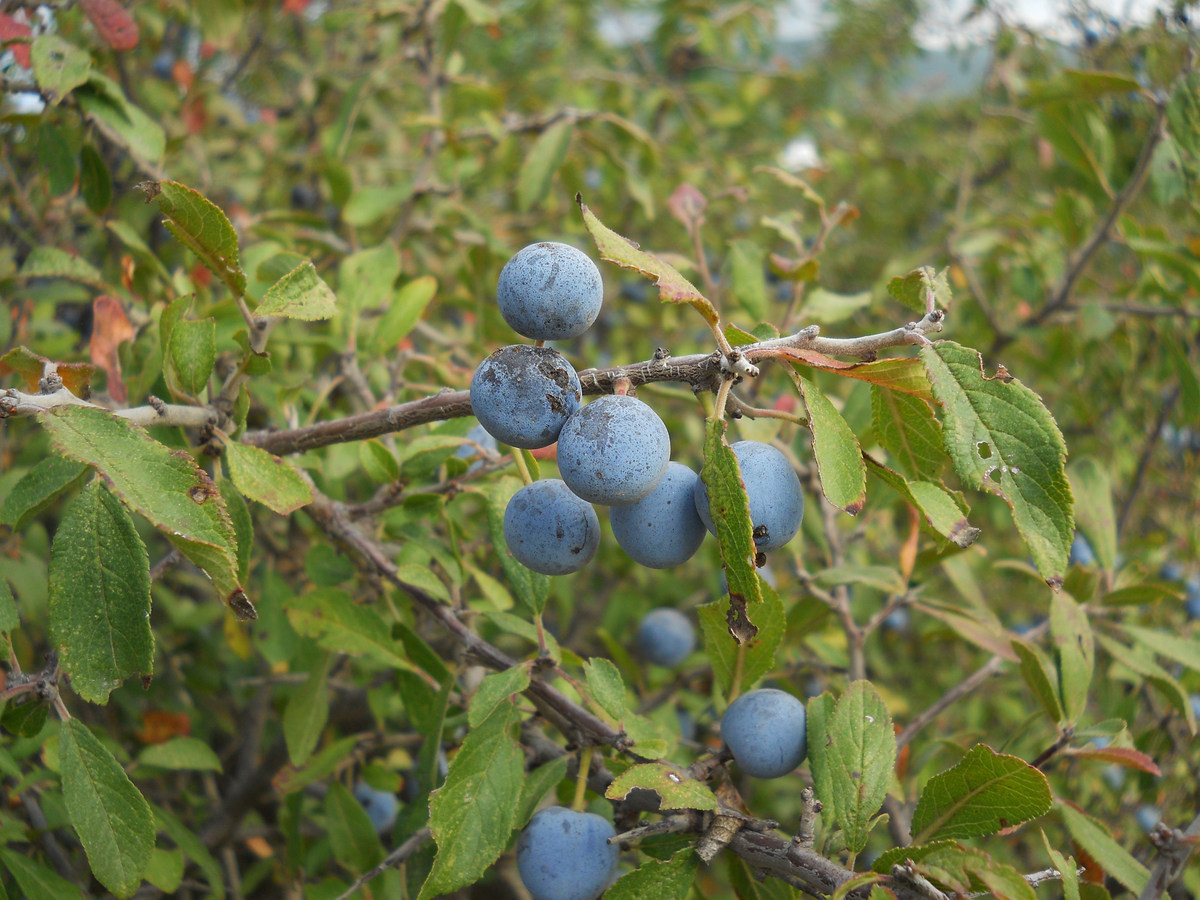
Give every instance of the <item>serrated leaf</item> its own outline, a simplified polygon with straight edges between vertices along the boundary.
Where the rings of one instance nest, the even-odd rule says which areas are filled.
[[[520,564],[508,553],[503,531],[504,512],[508,502],[521,486],[520,480],[505,477],[488,484],[483,490],[485,497],[490,535],[508,582],[519,600],[523,603],[531,614],[538,615],[544,608],[549,593],[550,577],[533,571]]]
[[[853,516],[861,511],[866,498],[866,474],[860,446],[853,431],[816,383],[800,373],[795,373],[808,412],[814,454],[820,476],[822,491],[831,504]]]
[[[198,397],[203,392],[212,373],[216,357],[215,332],[215,321],[212,317],[201,320],[180,320],[175,325],[170,345],[170,360],[180,387],[192,397]]]
[[[880,443],[902,471],[909,477],[928,482],[939,482],[946,462],[941,426],[928,403],[911,395],[872,386],[872,408],[874,428]]]
[[[287,609],[288,620],[299,634],[316,639],[320,645],[334,651],[354,655],[366,655],[385,665],[411,671],[413,666],[402,656],[402,647],[391,638],[389,629],[379,614],[369,607],[356,604],[349,595],[340,590],[327,588],[315,590],[291,601]]]
[[[839,700],[825,728],[824,748],[826,757],[829,797],[833,800],[836,819],[843,829],[847,848],[854,854],[865,848],[870,829],[870,822],[882,804],[895,767],[897,752],[895,734],[886,705],[869,682],[861,680],[851,684]],[[826,802],[826,794],[822,793],[822,802]]]
[[[146,193],[148,200],[156,200],[159,209],[166,218],[166,226],[174,236],[191,249],[209,269],[226,283],[235,295],[242,296],[246,288],[246,276],[240,265],[237,234],[223,211],[197,191],[177,182],[164,181],[160,182],[146,182],[137,186]]]
[[[1061,593],[1052,595],[1050,613],[1050,630],[1054,643],[1062,707],[1068,723],[1075,724],[1086,710],[1088,689],[1090,685],[1095,662],[1094,639],[1085,611],[1071,598]]]
[[[138,756],[139,765],[151,766],[174,771],[210,771],[219,773],[223,771],[220,760],[208,744],[196,738],[184,736],[177,736],[161,743],[151,745],[144,748]]]
[[[829,733],[830,723],[836,707],[836,701],[831,693],[827,692],[808,699],[806,710],[807,749],[815,792],[823,804],[822,817],[828,827],[839,820],[841,797],[834,792],[832,766],[836,763],[831,752],[832,741]]]
[[[37,37],[28,51],[40,93],[50,106],[56,105],[73,90],[88,81],[91,67],[91,57],[86,51],[64,40],[56,34],[46,33]]]
[[[488,675],[482,681],[470,701],[468,712],[468,725],[473,728],[479,727],[489,718],[498,706],[514,694],[524,691],[530,684],[529,667],[523,663],[504,671]]]
[[[911,309],[922,314],[926,313],[928,296],[932,294],[934,308],[945,309],[950,305],[951,293],[948,278],[948,268],[939,273],[928,265],[914,270],[906,275],[892,278],[888,283],[887,288],[890,295]]]
[[[445,783],[432,794],[430,802],[430,826],[438,848],[432,870],[421,889],[418,900],[439,896],[475,882],[495,861],[506,848],[515,821],[524,775],[524,755],[511,733],[519,718],[517,710],[509,704],[502,704],[484,723],[470,731],[460,750],[451,763]]]
[[[668,764],[655,762],[635,765],[621,773],[606,789],[605,796],[613,800],[623,800],[635,788],[650,790],[658,794],[662,800],[661,805],[662,810],[684,809],[717,810],[717,798],[707,786],[685,775],[676,767]]]
[[[727,425],[723,420],[707,420],[703,464],[700,475],[707,492],[710,516],[715,527],[718,544],[725,571],[730,601],[730,627],[735,638],[740,644],[754,636],[755,628],[749,611],[760,603],[762,594],[754,563],[757,555],[747,495],[737,458],[724,436]]]
[[[400,289],[384,314],[376,324],[371,344],[373,351],[377,356],[394,348],[409,334],[436,294],[438,287],[436,279],[430,275],[424,275],[410,281]]]
[[[753,240],[744,239],[731,242],[727,264],[729,269],[730,287],[734,297],[754,322],[762,322],[768,318],[768,305],[767,286],[764,273],[765,250]]]
[[[15,531],[20,531],[31,520],[50,506],[61,496],[81,483],[90,470],[87,466],[65,457],[53,455],[44,459],[22,477],[11,489],[0,508],[0,524],[8,525]]]
[[[259,448],[230,440],[225,446],[225,456],[232,481],[247,499],[258,501],[280,515],[287,515],[313,501],[312,487],[290,463]]]
[[[246,502],[229,479],[221,478],[218,483],[218,488],[234,529],[236,544],[237,572],[239,581],[244,582],[248,578],[250,560],[254,542],[253,533],[253,523]]]
[[[328,720],[330,706],[328,678],[333,662],[333,654],[325,654],[320,663],[312,666],[303,684],[289,697],[282,716],[283,731],[290,761],[296,768],[305,765],[318,745],[321,734]]]
[[[803,367],[813,368],[836,375],[863,381],[932,402],[934,399],[928,373],[922,361],[916,358],[887,358],[865,363],[855,363],[842,361],[816,351],[788,347],[770,351],[772,356],[781,356],[788,359],[794,368]]]
[[[281,277],[267,289],[261,301],[254,311],[257,316],[276,316],[311,321],[330,319],[337,312],[337,300],[334,293],[320,276],[312,262],[306,260]]]
[[[63,796],[69,818],[83,846],[93,873],[101,883],[119,897],[131,897],[139,886],[155,842],[154,816],[148,804],[114,757],[78,718],[63,723],[59,731],[59,751]]]
[[[606,900],[685,900],[689,895],[698,870],[699,861],[693,848],[685,848],[677,852],[667,861],[648,859],[640,864],[637,868],[618,879],[604,894]]]
[[[927,525],[933,530],[961,548],[969,547],[980,537],[980,529],[971,526],[962,510],[948,491],[940,485],[921,481],[908,482],[903,476],[880,464],[869,456],[864,456],[870,473],[894,489],[909,503],[921,512]]]
[[[587,684],[592,699],[609,715],[619,723],[626,712],[625,686],[619,670],[610,660],[602,658],[588,659],[584,667]]]
[[[636,244],[606,227],[589,209],[577,195],[585,226],[593,238],[603,259],[625,268],[634,270],[654,280],[654,284],[658,287],[660,300],[673,303],[687,303],[697,310],[711,326],[716,326],[720,320],[719,314],[708,299],[673,267],[653,254],[640,250]]]
[[[29,900],[64,900],[64,898],[81,898],[85,895],[78,886],[65,879],[46,866],[34,860],[31,856],[0,847],[0,861],[13,877],[21,893]]]
[[[1067,471],[1075,501],[1075,515],[1077,526],[1083,533],[1094,550],[1101,566],[1108,571],[1115,571],[1117,564],[1117,529],[1112,497],[1112,486],[1108,474],[1096,460],[1090,457],[1083,457],[1073,461]]]
[[[762,602],[756,605],[753,612],[757,633],[745,643],[741,685],[743,690],[750,688],[761,678],[775,668],[775,655],[786,628],[786,616],[782,601],[774,589],[764,582],[760,583]],[[729,604],[723,599],[699,607],[698,612],[706,653],[724,693],[728,695],[731,691],[738,651],[738,643],[730,632],[728,616]]]
[[[100,291],[108,291],[109,287],[99,271],[85,261],[65,251],[50,246],[37,246],[32,249],[18,271],[16,279],[22,283],[36,279],[58,278],[82,284]]]
[[[1134,858],[1112,838],[1108,830],[1100,822],[1085,814],[1068,801],[1058,800],[1057,807],[1073,839],[1101,868],[1135,895],[1140,895],[1144,889],[1150,874],[1144,865]]]
[[[67,508],[53,539],[49,569],[49,626],[51,638],[75,691],[87,701],[105,704],[111,692],[129,677],[153,673],[153,638],[148,620],[151,606],[149,564],[146,549],[123,505],[97,480],[87,485]]]
[[[331,780],[325,802],[326,828],[334,855],[338,862],[352,873],[361,874],[371,869],[383,859],[385,852],[376,829],[367,812],[346,786],[337,780]]]
[[[970,486],[990,491],[1005,500],[1043,578],[1053,586],[1061,585],[1073,532],[1073,497],[1064,470],[1066,447],[1056,423],[1038,396],[1016,379],[985,378],[979,352],[946,340],[921,349],[921,356],[929,371],[935,395],[943,408],[945,446],[960,477]]]
[[[959,763],[942,773],[934,776],[926,784],[913,816],[913,843],[920,844],[936,838],[955,839],[988,835],[1041,816],[1051,808],[1051,794],[1044,775],[1018,757],[996,753],[980,743],[971,748]]]
[[[1059,697],[1058,680],[1056,674],[1038,648],[1021,640],[1013,639],[1012,646],[1020,661],[1020,672],[1026,683],[1031,689],[1051,721],[1057,724],[1063,720],[1064,716]]]
[[[574,130],[574,122],[564,119],[544,130],[529,149],[522,162],[517,178],[517,208],[524,213],[543,200],[549,190],[551,179],[566,157]]]
[[[220,495],[210,476],[184,451],[172,451],[129,422],[105,410],[89,407],[58,407],[39,416],[55,448],[64,455],[95,467],[125,504],[151,522],[192,562],[207,572],[225,603],[242,619],[253,619],[256,615],[238,580],[236,536]]]
[[[351,313],[382,306],[393,298],[394,285],[401,272],[401,259],[393,243],[386,242],[374,247],[362,250],[345,257],[339,265],[338,290],[342,310]]]

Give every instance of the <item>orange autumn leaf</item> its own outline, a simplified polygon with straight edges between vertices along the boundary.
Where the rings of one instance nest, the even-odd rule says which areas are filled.
[[[107,295],[95,297],[93,304],[93,327],[89,348],[92,362],[106,373],[109,394],[116,403],[125,403],[128,398],[128,391],[122,379],[118,349],[120,344],[133,338],[135,331],[119,301]]]

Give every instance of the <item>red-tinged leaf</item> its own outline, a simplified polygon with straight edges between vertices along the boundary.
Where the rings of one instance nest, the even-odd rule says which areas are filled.
[[[673,267],[661,258],[639,249],[637,244],[611,230],[601,222],[582,201],[581,195],[576,194],[576,200],[582,213],[585,225],[595,242],[598,250],[604,260],[653,278],[661,300],[674,303],[688,303],[698,311],[710,325],[715,326],[720,322],[719,314],[708,299]]]
[[[91,22],[108,44],[116,51],[126,51],[134,49],[138,45],[139,35],[138,26],[128,11],[115,0],[80,0],[80,5]]]
[[[30,45],[27,41],[32,35],[31,29],[27,24],[18,21],[10,16],[0,14],[0,45],[12,41],[7,48],[11,50],[18,65],[27,69],[31,68]]]
[[[22,346],[9,351],[0,358],[0,376],[12,373],[18,374],[23,379],[26,391],[32,393],[39,390],[39,382],[45,371],[45,364],[50,361]],[[56,364],[57,373],[67,389],[77,396],[86,399],[90,394],[90,381],[96,367],[88,363],[60,363]]]
[[[118,348],[120,344],[133,338],[135,331],[119,301],[109,295],[100,295],[93,302],[93,330],[90,341],[89,349],[92,362],[106,373],[109,394],[116,403],[124,404],[128,398],[127,389],[122,379]]]
[[[818,369],[837,375],[865,381],[915,396],[930,402],[935,402],[927,373],[920,360],[912,358],[886,358],[867,363],[854,363],[841,361],[813,350],[786,347],[775,349],[747,352],[747,358],[753,361],[768,357],[784,357],[796,364]]]
[[[1155,776],[1161,776],[1161,771],[1150,756],[1132,748],[1107,746],[1103,748],[1097,748],[1093,746],[1067,749],[1065,755],[1083,758],[1094,759],[1114,763],[1121,766],[1146,772]]]
[[[705,196],[696,188],[686,182],[679,185],[668,199],[666,205],[671,214],[689,231],[703,222],[707,203]]]

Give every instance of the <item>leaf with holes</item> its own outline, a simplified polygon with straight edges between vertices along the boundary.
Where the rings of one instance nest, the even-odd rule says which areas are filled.
[[[624,800],[633,789],[651,790],[660,796],[662,809],[684,809],[717,810],[717,798],[707,786],[689,777],[676,767],[669,764],[655,762],[635,765],[624,771],[606,788],[605,795],[610,800]]]
[[[1003,372],[992,378],[985,377],[979,352],[948,341],[941,341],[921,349],[921,356],[929,372],[936,398],[943,408],[943,441],[958,474],[969,486],[990,491],[1003,499],[1012,508],[1014,520],[1026,543],[1043,578],[1053,587],[1061,586],[1073,533],[1073,496],[1065,472],[1066,445],[1054,419],[1035,393]]]

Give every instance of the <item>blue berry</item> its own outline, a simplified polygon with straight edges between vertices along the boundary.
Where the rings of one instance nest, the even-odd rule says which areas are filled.
[[[1170,561],[1163,563],[1159,571],[1159,578],[1164,581],[1173,582],[1182,582],[1184,579],[1184,574],[1182,568],[1176,563]]]
[[[606,395],[597,398],[569,418],[559,434],[557,456],[561,476],[574,493],[590,502],[611,506],[619,506],[637,502],[652,492],[666,472],[670,456],[670,437],[664,424],[649,406],[632,396]]]
[[[542,574],[559,575],[578,571],[591,560],[599,544],[600,532],[598,517],[590,504],[573,494],[564,482],[556,479],[544,479],[532,483],[520,489],[509,501],[504,514],[504,535],[509,551],[524,566]]]
[[[807,749],[805,707],[797,698],[778,689],[758,689],[739,696],[727,709],[721,720],[722,739],[745,774],[760,778],[775,778],[791,773],[805,757]]]
[[[644,498],[632,504],[612,508],[610,518],[614,535],[618,543],[632,559],[644,566],[656,569],[664,569],[680,565],[694,555],[705,535],[705,528],[697,514],[693,498],[697,474],[686,465],[671,461],[657,486]]]
[[[1090,567],[1096,564],[1096,557],[1090,544],[1081,532],[1075,532],[1070,550],[1068,564],[1073,565],[1077,564],[1085,567]]]
[[[1149,832],[1161,821],[1161,812],[1157,807],[1149,804],[1145,804],[1138,808],[1135,814],[1135,818],[1138,824],[1144,831]]]
[[[603,285],[600,273],[595,264],[587,255],[570,245],[552,242],[542,242],[527,246],[514,255],[503,268],[498,282],[498,301],[501,313],[506,323],[521,335],[536,340],[562,340],[581,335],[597,319],[603,300]]]
[[[521,833],[516,846],[518,874],[533,900],[597,900],[613,879],[618,865],[619,847],[606,841],[616,835],[612,824],[597,814],[574,811],[561,807],[549,807],[536,813]]]
[[[392,793],[377,790],[365,782],[360,781],[356,784],[353,792],[355,797],[367,813],[376,830],[381,833],[390,831],[397,818],[398,802],[396,795]]]
[[[882,628],[886,631],[897,633],[907,632],[910,626],[911,616],[909,610],[905,608],[897,608],[887,615],[882,621]]]
[[[506,445],[526,449],[542,448],[554,443],[567,419],[581,408],[582,389],[576,372],[563,355],[550,348],[521,345],[511,345],[496,350],[477,367],[471,382],[470,395],[472,410],[488,433]]]
[[[755,538],[755,544],[760,551],[767,552],[780,548],[790,541],[799,530],[803,514],[804,500],[798,476],[783,453],[771,445],[754,441],[739,441],[730,446],[738,460],[742,480],[746,488],[752,522],[756,532],[765,527],[765,535]],[[698,513],[709,531],[715,535],[715,526],[710,514],[707,488],[702,479],[697,479],[694,502]]]
[[[693,651],[696,637],[694,628],[689,618],[677,609],[664,607],[649,612],[641,621],[636,638],[638,650],[645,659],[660,666],[675,667],[682,663]]]
[[[1185,609],[1190,619],[1200,619],[1200,576],[1193,575],[1185,583]]]

